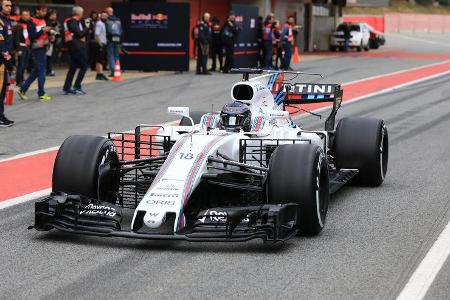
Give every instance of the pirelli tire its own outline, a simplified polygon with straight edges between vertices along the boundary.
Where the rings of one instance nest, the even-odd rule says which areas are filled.
[[[112,141],[104,137],[85,135],[74,135],[67,138],[63,143],[59,150],[54,164],[52,180],[52,188],[53,192],[62,192],[70,194],[82,195],[91,198],[109,202],[115,203],[115,196],[117,193],[119,185],[119,174],[110,169],[111,166],[117,166],[119,161],[115,146]]]
[[[194,122],[194,125],[200,124],[202,116],[205,114],[206,114],[206,112],[200,111],[192,111],[194,112],[190,112],[190,116]],[[192,124],[189,118],[183,116],[180,122],[179,126],[191,126]]]
[[[339,169],[358,169],[359,171],[352,182],[359,185],[372,186],[378,186],[382,184],[386,176],[388,164],[388,152],[389,148],[388,137],[388,132],[383,120],[379,119],[371,118],[352,117],[340,120],[337,126],[335,135],[334,150],[335,165]]]
[[[282,145],[276,148],[271,157],[269,164],[269,169],[266,183],[267,201],[272,204],[296,203],[299,205],[298,214],[297,227],[301,235],[316,235],[320,233],[324,226],[326,218],[330,196],[329,191],[329,182],[328,165],[327,160],[321,148],[316,145],[306,144],[295,144],[291,145]]]

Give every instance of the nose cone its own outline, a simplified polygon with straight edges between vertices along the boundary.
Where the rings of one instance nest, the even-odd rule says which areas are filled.
[[[151,212],[147,211],[144,217],[144,223],[147,227],[152,228],[159,228],[165,221],[165,213],[159,212]]]

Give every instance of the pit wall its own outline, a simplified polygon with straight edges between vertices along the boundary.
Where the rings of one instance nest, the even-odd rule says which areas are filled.
[[[450,33],[450,15],[413,14],[399,13],[387,13],[383,15],[347,15],[342,19],[347,22],[365,22],[372,26],[376,30],[383,32],[412,33]]]

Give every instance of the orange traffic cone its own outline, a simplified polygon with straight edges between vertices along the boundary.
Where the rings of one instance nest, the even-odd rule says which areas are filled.
[[[7,89],[5,95],[5,104],[8,105],[13,105],[14,96],[15,84],[15,80],[16,79],[12,78],[10,80],[9,86],[7,86]]]
[[[300,61],[300,57],[298,52],[298,48],[296,45],[294,48],[293,61],[293,63],[299,63]]]
[[[112,81],[122,81],[123,79],[121,75],[120,61],[118,60],[116,60],[115,68],[114,73],[114,77],[113,75]]]

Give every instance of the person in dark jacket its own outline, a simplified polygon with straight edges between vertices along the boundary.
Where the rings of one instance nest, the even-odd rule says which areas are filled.
[[[198,26],[198,34],[197,45],[198,49],[197,62],[196,74],[203,75],[210,75],[207,69],[207,61],[209,52],[209,48],[212,38],[211,32],[211,28],[209,23],[210,19],[210,13],[205,12],[199,25]]]
[[[235,23],[235,16],[233,12],[231,12],[226,22],[222,28],[222,41],[224,48],[226,57],[225,62],[223,69],[223,73],[228,73],[234,64],[234,45],[237,40],[237,36],[239,31]]]
[[[83,8],[79,6],[74,6],[72,10],[72,17],[67,20],[67,33],[64,35],[71,35],[72,40],[67,43],[70,57],[70,64],[63,89],[65,95],[71,94],[80,95],[84,95],[87,93],[82,89],[81,85],[88,67],[87,48],[87,42],[89,33],[84,21],[81,19],[83,15]],[[79,69],[78,74],[72,89],[72,82],[77,69]]]
[[[210,71],[216,71],[216,58],[218,58],[219,64],[219,70],[220,72],[223,68],[223,50],[221,32],[221,28],[219,19],[217,17],[213,17],[212,20],[211,30],[212,32],[211,53],[212,65]]]
[[[92,11],[89,18],[85,19],[85,24],[88,29],[89,33],[88,50],[88,55],[89,65],[92,71],[96,70],[96,58],[98,55],[99,49],[98,44],[95,38],[95,36],[96,24],[99,19],[99,12],[96,11]]]
[[[61,26],[58,20],[58,15],[56,10],[49,10],[47,14],[46,21],[46,25],[50,27],[49,40],[50,44],[48,47],[46,55],[47,55],[46,75],[52,77],[56,75],[53,69],[53,61],[55,56],[57,44],[60,39],[61,33]]]
[[[14,38],[15,42],[15,47],[18,58],[18,65],[16,73],[16,83],[19,87],[23,83],[25,70],[28,65],[31,55],[31,43],[29,35],[28,29],[31,25],[30,14],[29,10],[24,9],[21,13],[21,17],[18,22],[18,29]]]
[[[342,26],[344,42],[343,50],[344,52],[348,52],[349,48],[349,42],[352,36],[351,34],[350,27],[348,23],[343,23],[343,28]]]
[[[8,81],[8,72],[12,71],[13,67],[12,60],[13,43],[12,28],[10,22],[8,18],[11,12],[12,5],[10,1],[2,0],[2,5],[0,13],[0,127],[9,127],[13,125],[14,121],[8,120],[4,114],[4,104],[3,100],[5,97],[6,89]]]

